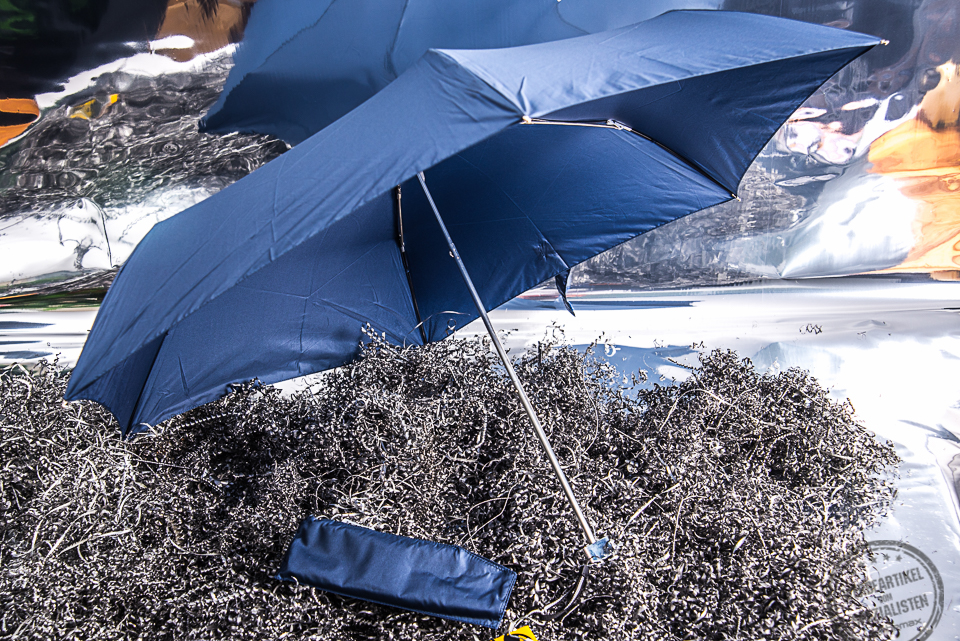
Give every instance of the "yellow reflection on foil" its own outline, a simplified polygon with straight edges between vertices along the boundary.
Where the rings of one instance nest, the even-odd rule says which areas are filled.
[[[940,83],[924,96],[916,118],[905,122],[878,138],[871,146],[868,158],[873,165],[868,171],[894,178],[902,193],[921,204],[914,222],[914,246],[901,264],[883,272],[927,272],[938,278],[956,280],[960,271],[960,65],[951,61],[936,67],[940,75]]]
[[[79,118],[85,120],[95,119],[107,113],[109,107],[118,102],[119,94],[110,94],[103,99],[95,98],[91,99],[79,105],[70,108],[69,118]]]

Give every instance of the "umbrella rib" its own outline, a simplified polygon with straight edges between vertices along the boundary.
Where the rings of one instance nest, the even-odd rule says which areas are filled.
[[[169,330],[163,333],[156,352],[153,357],[151,365],[148,371],[152,373],[157,361],[164,342],[169,335]],[[147,386],[145,383],[141,389],[133,406],[133,411],[131,415],[132,420],[136,418]],[[129,435],[131,428],[124,428],[121,426],[122,435],[125,437]],[[135,425],[143,424],[141,423],[136,423]],[[148,382],[150,377],[148,376]]]
[[[628,132],[656,145],[679,160],[687,166],[693,169],[729,194],[733,198],[739,201],[739,196],[708,173],[701,167],[683,155],[657,140],[630,127],[618,121],[610,119],[604,122],[588,122],[560,121],[523,116],[522,124],[535,124],[565,126],[572,126],[596,128],[610,129]]]
[[[315,305],[322,303],[328,307],[337,311],[342,315],[355,320],[362,324],[370,322],[369,317],[357,311],[328,299],[318,299]],[[404,338],[392,332],[387,332],[398,344]],[[395,311],[381,304],[376,304],[378,308],[388,311]]]
[[[519,396],[521,403],[530,419],[537,437],[540,441],[564,493],[577,519],[587,541],[586,554],[592,559],[589,548],[598,542],[596,537],[574,494],[567,478],[563,471],[533,406],[524,390],[516,373],[499,339],[470,276],[444,223],[425,181],[424,173],[420,172],[418,178],[429,203],[472,298],[494,346]]]

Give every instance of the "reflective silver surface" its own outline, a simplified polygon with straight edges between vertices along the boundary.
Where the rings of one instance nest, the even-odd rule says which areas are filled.
[[[11,0],[16,11],[10,20],[0,20],[0,168],[0,295],[33,291],[121,264],[151,226],[225,187],[287,149],[283,142],[251,135],[208,136],[199,134],[196,122],[216,98],[232,62],[230,56],[248,13],[241,2],[131,0],[125,3],[102,0],[29,3]]]
[[[741,202],[731,202],[690,216],[618,247],[577,269],[573,283],[581,288],[615,284],[628,287],[691,286],[764,278],[792,278],[845,275],[876,271],[922,273],[940,280],[956,279],[960,264],[960,133],[958,122],[960,99],[960,4],[954,0],[914,1],[728,1],[723,8],[766,13],[858,30],[887,38],[891,44],[874,50],[839,73],[799,110],[767,146],[740,186]]]
[[[803,106],[767,146],[739,188],[741,199],[689,216],[620,246],[574,269],[571,285],[580,289],[680,287],[739,282],[752,279],[833,276],[877,271],[925,273],[941,281],[960,274],[960,4],[953,0],[662,0],[621,18],[626,21],[673,8],[719,8],[763,13],[869,32],[890,40],[840,72]],[[286,145],[260,136],[198,134],[197,121],[215,99],[231,65],[231,53],[249,18],[250,3],[237,0],[101,0],[29,2],[10,0],[15,11],[0,28],[0,188],[0,296],[34,291],[120,264],[151,225],[212,194],[282,152]],[[561,11],[570,22],[594,27],[586,0],[564,0]]]
[[[215,100],[226,71],[226,53],[206,59],[201,67],[187,66],[153,54],[140,54],[105,69],[90,85],[70,97],[39,97],[53,104],[21,138],[0,149],[0,189],[4,195],[0,205],[0,283],[18,284],[45,277],[69,276],[120,265],[137,243],[155,223],[207,197],[287,149],[284,143],[259,136],[205,136],[196,131],[199,114]]]

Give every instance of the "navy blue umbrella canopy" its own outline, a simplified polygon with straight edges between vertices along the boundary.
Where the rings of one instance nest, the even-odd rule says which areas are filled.
[[[749,164],[788,116],[831,75],[878,42],[874,37],[764,16],[706,11],[674,12],[621,29],[554,42],[497,50],[433,50],[371,99],[282,156],[205,201],[157,225],[136,248],[109,290],[70,382],[67,399],[93,399],[108,407],[129,433],[221,396],[229,384],[254,378],[274,382],[339,366],[357,356],[362,324],[369,322],[397,343],[421,343],[416,303],[426,339],[435,342],[478,316],[416,177],[422,172],[487,310],[605,250],[672,220],[731,198]],[[401,186],[403,239],[412,287],[399,249],[396,186]]]
[[[655,16],[681,2],[688,8],[713,8],[719,0],[578,0],[574,3],[561,3],[556,0],[473,0],[455,3],[448,0],[259,0],[254,6],[239,49],[234,54],[234,64],[221,95],[200,125],[208,132],[241,131],[271,134],[295,145],[339,118],[385,87],[420,58],[429,48],[466,49],[510,47],[563,39],[627,25]]]

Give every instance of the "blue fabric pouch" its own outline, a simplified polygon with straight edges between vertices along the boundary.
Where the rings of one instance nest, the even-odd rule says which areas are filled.
[[[303,521],[283,560],[277,579],[297,582],[341,595],[448,619],[494,628],[499,626],[516,579],[514,571],[459,547],[385,533],[345,523],[310,516]]]

